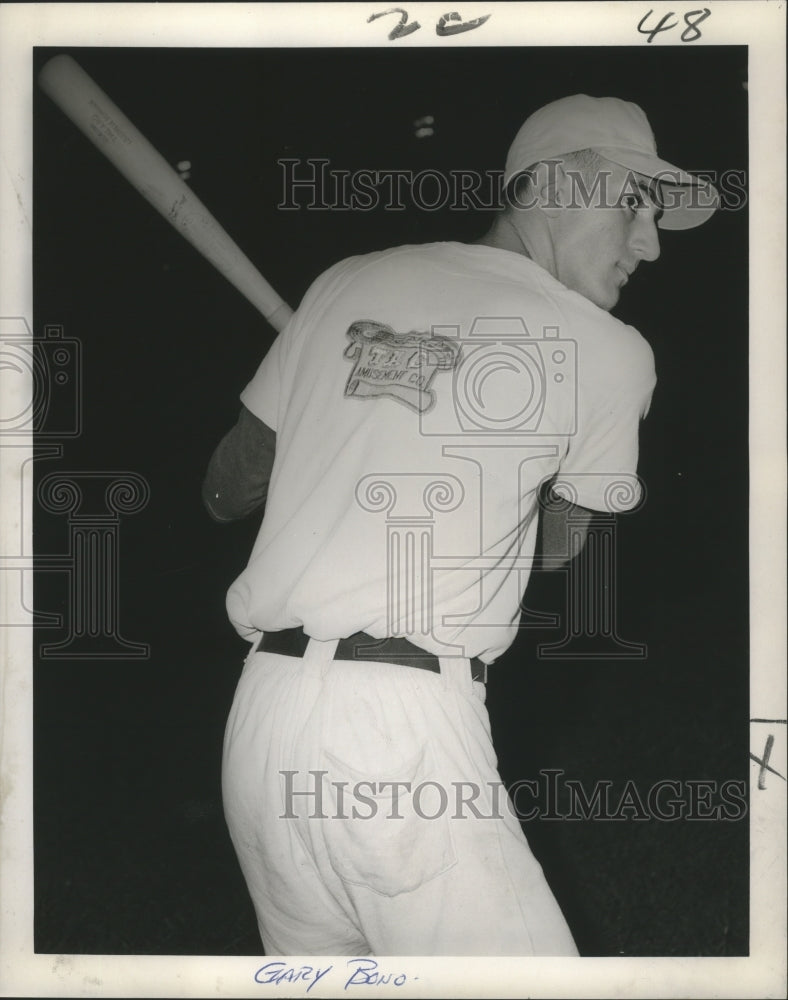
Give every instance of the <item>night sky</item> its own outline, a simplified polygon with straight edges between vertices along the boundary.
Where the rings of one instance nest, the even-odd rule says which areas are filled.
[[[34,329],[37,337],[52,323],[81,345],[80,434],[59,439],[55,410],[39,441],[61,441],[63,456],[36,461],[37,484],[53,473],[135,473],[148,484],[150,499],[117,523],[118,632],[126,642],[149,646],[143,658],[52,658],[40,647],[66,641],[73,600],[66,571],[42,568],[36,575],[35,610],[63,615],[63,625],[36,630],[35,719],[36,950],[50,952],[249,954],[260,952],[253,916],[221,816],[219,774],[223,726],[247,647],[226,621],[223,595],[246,561],[260,520],[216,526],[201,509],[200,485],[211,451],[238,415],[238,396],[275,336],[260,314],[147,204],[47,97],[36,89],[34,115]],[[294,306],[320,271],[343,257],[403,243],[475,239],[489,226],[490,213],[446,210],[282,211],[282,158],[326,158],[335,170],[500,170],[510,141],[527,114],[547,101],[575,92],[632,99],[647,111],[663,159],[718,176],[747,170],[746,48],[440,48],[242,50],[68,49],[173,166],[188,160],[191,186],[284,299]],[[642,432],[640,473],[648,489],[644,508],[617,521],[617,625],[620,638],[647,646],[645,659],[549,659],[538,648],[561,639],[561,630],[528,627],[492,672],[487,695],[501,772],[508,783],[551,767],[589,783],[602,779],[646,789],[658,779],[746,781],[748,756],[748,216],[744,203],[690,232],[662,232],[662,258],[639,269],[614,313],[638,328],[654,349],[659,382]],[[736,821],[529,822],[525,829],[585,955],[740,955],[748,953],[748,834],[746,818]],[[529,610],[566,616],[566,573],[537,573],[524,599]],[[36,505],[34,532],[38,558],[68,552],[69,518]],[[433,135],[418,136],[416,121],[432,115]],[[36,50],[37,68],[57,50]],[[58,415],[77,405],[60,396]]]

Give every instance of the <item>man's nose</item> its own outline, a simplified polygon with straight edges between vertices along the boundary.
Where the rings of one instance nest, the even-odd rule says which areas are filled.
[[[655,213],[652,213],[648,216],[638,216],[635,221],[630,236],[630,248],[640,259],[651,262],[657,260],[660,255],[660,245]]]

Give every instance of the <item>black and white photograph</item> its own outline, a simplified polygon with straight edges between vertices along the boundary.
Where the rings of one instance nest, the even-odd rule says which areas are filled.
[[[784,621],[785,13],[764,2],[680,8],[632,4],[248,4],[37,5],[38,21],[4,4],[18,76],[3,68],[4,242],[0,293],[3,645],[2,996],[343,996],[367,985],[387,995],[573,996],[781,996],[785,987],[785,704]]]

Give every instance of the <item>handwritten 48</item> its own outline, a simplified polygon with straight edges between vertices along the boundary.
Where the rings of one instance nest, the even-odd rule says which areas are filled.
[[[680,37],[682,42],[693,42],[700,38],[701,34],[698,25],[711,15],[710,9],[704,8],[684,13],[684,21],[686,26]],[[668,23],[670,18],[674,16],[676,12],[670,11],[662,17],[655,27],[651,28],[643,27],[653,13],[652,9],[639,22],[637,30],[642,34],[648,35],[647,43],[651,43],[658,34],[675,28],[681,22],[675,21]]]

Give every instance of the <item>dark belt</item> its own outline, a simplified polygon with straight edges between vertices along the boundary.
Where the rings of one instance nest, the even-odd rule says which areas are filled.
[[[334,660],[353,660],[378,661],[419,668],[440,673],[439,659],[403,637],[391,637],[379,640],[362,631],[339,640],[334,656]],[[303,657],[310,638],[301,627],[264,633],[256,650],[296,657]],[[470,660],[471,680],[487,682],[487,665],[476,656]]]

